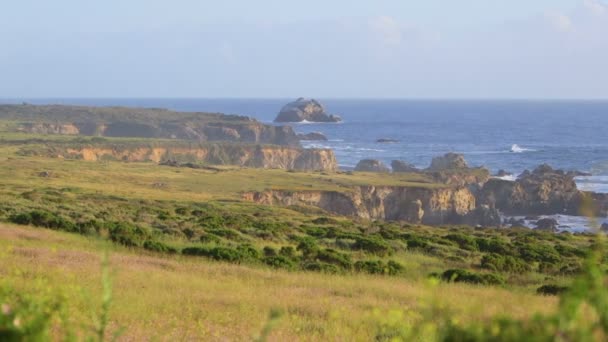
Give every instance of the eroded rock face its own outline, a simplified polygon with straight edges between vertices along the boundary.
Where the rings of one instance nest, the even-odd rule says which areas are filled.
[[[401,160],[393,160],[391,163],[391,167],[393,172],[409,173],[414,172],[420,172],[420,170],[413,165]]]
[[[243,194],[243,199],[263,204],[276,205],[306,205],[315,206],[335,214],[370,219],[398,220],[432,225],[445,224],[458,224],[467,222],[476,207],[475,197],[467,188],[454,189],[448,188],[434,189],[410,187],[370,186],[353,187],[349,192],[325,191],[292,191],[270,190],[262,192],[251,192]]]
[[[23,105],[0,105],[0,118],[18,122],[14,130],[30,133],[98,136],[115,137],[136,137],[191,140],[199,141],[221,141],[292,146],[300,146],[299,140],[292,128],[288,126],[267,125],[247,117],[209,113],[181,113],[162,109],[105,107],[64,106],[60,105],[43,106]]]
[[[510,181],[498,179],[490,179],[483,187],[479,196],[479,201],[510,215],[542,215],[563,214],[578,215],[582,196],[582,192],[577,189],[573,176],[560,170],[555,170],[546,164],[540,166],[531,172],[526,171],[515,181]]]
[[[300,122],[304,121],[313,122],[338,122],[342,121],[340,117],[326,113],[325,108],[317,101],[313,99],[298,98],[296,101],[289,103],[283,107],[274,121],[277,122]]]
[[[378,160],[370,159],[366,159],[359,161],[355,168],[355,171],[366,172],[379,172],[386,173],[390,172],[390,169],[382,162]]]
[[[45,155],[68,159],[80,159],[88,161],[111,160],[130,162],[144,162],[149,161],[159,163],[168,161],[177,165],[184,163],[194,162],[210,165],[229,165],[260,168],[306,171],[318,171],[333,172],[338,170],[337,162],[333,151],[328,149],[308,149],[280,146],[271,146],[243,144],[207,143],[205,144],[194,144],[190,147],[182,146],[153,147],[147,146],[122,147],[109,145],[108,146],[98,145],[62,148],[49,146]]]
[[[300,133],[296,135],[300,140],[307,141],[326,141],[328,140],[326,136],[323,133],[319,132],[313,132],[305,134]]]
[[[444,155],[433,158],[430,166],[427,170],[436,171],[448,170],[457,169],[465,169],[469,167],[463,155],[462,154],[452,153],[451,152]]]

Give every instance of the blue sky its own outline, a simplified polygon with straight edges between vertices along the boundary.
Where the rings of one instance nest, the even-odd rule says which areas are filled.
[[[601,0],[505,0],[417,1],[395,0],[356,1],[200,0],[54,0],[18,0],[0,5],[0,97],[243,97],[452,98],[608,98],[608,6]]]

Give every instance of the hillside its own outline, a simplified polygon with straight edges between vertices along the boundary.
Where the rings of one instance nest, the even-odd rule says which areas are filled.
[[[22,105],[0,105],[0,120],[4,121],[4,130],[38,134],[51,134],[120,137],[138,137],[193,140],[200,141],[221,141],[299,146],[299,140],[291,127],[266,125],[247,117],[214,113],[201,113],[177,112],[164,109],[117,107],[94,107],[53,105],[39,106],[24,104]]]
[[[381,333],[389,313],[400,323],[407,325],[409,312],[423,312],[432,301],[443,303],[443,310],[452,310],[460,318],[469,322],[508,312],[514,317],[528,318],[537,312],[550,313],[556,306],[556,298],[513,292],[498,288],[448,284],[429,286],[429,282],[365,275],[327,275],[315,273],[298,273],[204,261],[196,258],[165,256],[112,246],[110,254],[113,294],[109,312],[109,329],[111,333],[122,327],[121,340],[159,339],[164,340],[248,340],[259,335],[268,321],[270,310],[277,310],[282,314],[270,333],[270,340],[325,340],[346,339],[369,340]],[[70,234],[2,224],[0,228],[0,275],[0,285],[5,291],[8,286],[40,300],[50,297],[64,298],[63,309],[70,313],[67,325],[83,333],[94,325],[90,312],[99,313],[101,304],[101,260],[106,246],[102,241]],[[52,334],[61,336],[65,328],[58,327]]]

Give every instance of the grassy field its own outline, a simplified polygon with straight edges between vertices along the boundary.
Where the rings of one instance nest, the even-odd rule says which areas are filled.
[[[493,336],[498,341],[521,341],[523,336],[538,336],[538,341],[551,341],[562,335],[564,341],[601,341],[608,330],[608,297],[603,285],[607,259],[590,259],[590,252],[606,244],[595,234],[551,233],[520,228],[496,229],[459,226],[430,227],[402,222],[371,221],[331,215],[317,208],[302,206],[268,206],[241,201],[242,192],[272,190],[350,191],[355,186],[443,187],[425,174],[329,173],[253,169],[224,166],[213,169],[180,168],[140,162],[66,160],[18,153],[24,148],[58,144],[82,144],[82,138],[47,136],[25,137],[13,133],[0,136],[0,302],[4,301],[0,318],[0,341],[7,326],[15,328],[34,322],[50,322],[50,338],[63,339],[72,335],[76,341],[93,335],[98,340],[109,340],[105,333],[121,332],[122,340],[250,340],[270,331],[269,340],[409,340],[484,341]],[[114,296],[109,296],[101,262],[105,251],[109,251]],[[85,144],[143,144],[146,139],[86,139]],[[13,318],[11,308],[23,309]],[[103,317],[108,312],[107,330]]]
[[[546,313],[556,309],[556,298],[541,296],[498,288],[444,283],[432,285],[428,282],[376,276],[347,276],[277,271],[267,269],[201,261],[195,258],[162,256],[109,245],[101,240],[41,229],[2,225],[0,229],[0,256],[2,284],[10,284],[24,292],[44,291],[65,295],[72,325],[92,327],[91,311],[99,308],[101,300],[101,261],[104,249],[110,248],[114,294],[110,312],[110,330],[126,327],[121,339],[128,340],[158,339],[163,340],[249,340],[259,334],[266,323],[269,311],[279,309],[282,315],[270,336],[270,340],[372,340],[377,333],[388,314],[404,313],[403,324],[407,323],[409,314],[425,311],[434,302],[440,302],[442,310],[454,312],[454,318],[466,322],[486,319],[507,312],[515,318],[528,318],[539,312]]]

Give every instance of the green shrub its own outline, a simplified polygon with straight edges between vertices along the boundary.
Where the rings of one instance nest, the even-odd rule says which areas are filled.
[[[475,273],[467,270],[459,269],[451,269],[442,273],[441,277],[443,281],[454,282],[463,282],[475,284],[490,285],[500,285],[504,284],[504,279],[497,275],[489,273]]]
[[[556,296],[554,295],[559,295],[568,290],[568,287],[555,285],[553,284],[549,284],[547,285],[543,285],[538,288],[536,292],[541,295],[551,295]]]
[[[291,246],[284,246],[280,248],[279,255],[292,259],[293,259],[296,257],[296,253],[294,248]]]
[[[484,255],[481,261],[481,267],[489,270],[501,272],[516,273],[523,273],[532,270],[528,263],[520,259],[515,258],[509,255],[489,254],[488,255]]]
[[[335,274],[340,273],[340,269],[335,265],[321,262],[314,261],[312,262],[308,262],[303,265],[303,269],[308,271],[323,272],[321,273]]]
[[[148,240],[149,234],[142,228],[129,223],[123,222],[113,222],[106,225],[109,233],[109,237],[112,241],[129,247],[142,246],[145,240]]]
[[[309,237],[306,237],[301,239],[297,247],[298,251],[302,252],[304,258],[307,258],[314,257],[319,250],[319,246],[317,244],[315,240]]]
[[[326,250],[321,250],[317,252],[316,256],[316,260],[326,263],[334,265],[346,270],[350,270],[352,267],[352,262],[349,255],[344,254],[336,251],[332,249],[324,249]]]
[[[263,260],[265,264],[277,269],[295,270],[296,268],[296,264],[290,259],[286,257],[278,255],[274,255],[276,256],[268,256],[263,259]]]
[[[358,237],[353,247],[357,249],[362,250],[366,252],[380,256],[385,256],[391,253],[392,249],[386,242],[378,238]]]
[[[163,243],[159,241],[152,240],[148,240],[144,242],[143,247],[148,250],[161,253],[168,253],[172,254],[177,252],[178,251],[174,248]]]
[[[450,234],[446,236],[445,235],[444,239],[454,242],[462,249],[470,251],[477,251],[478,249],[477,243],[474,237],[462,234]]]
[[[478,247],[479,251],[489,253],[494,253],[502,255],[513,255],[513,248],[506,242],[495,238],[491,239],[483,238],[478,238],[475,240]]]
[[[357,261],[354,266],[355,270],[358,272],[362,272],[372,274],[393,275],[397,275],[403,273],[405,269],[402,265],[396,262],[391,260],[386,263],[380,260],[367,260],[363,261]]]
[[[265,246],[263,249],[263,253],[265,257],[270,257],[277,256],[277,252],[274,248],[269,246]]]
[[[71,232],[79,232],[78,227],[74,223],[67,219],[50,212],[41,210],[36,210],[26,213],[22,213],[10,216],[8,220],[14,223],[24,225],[29,225]]]

